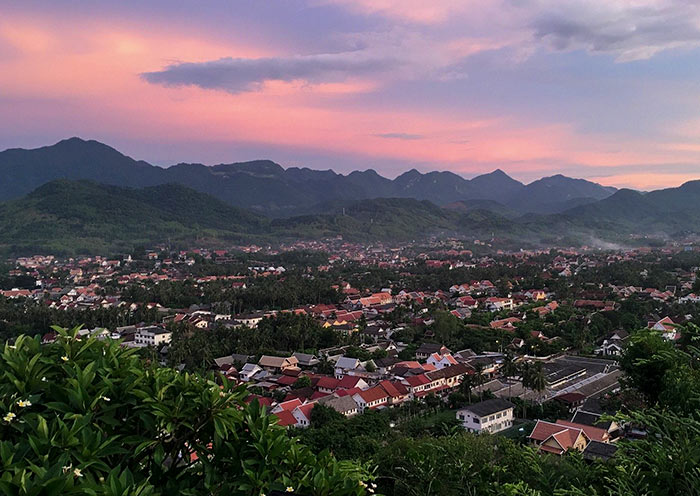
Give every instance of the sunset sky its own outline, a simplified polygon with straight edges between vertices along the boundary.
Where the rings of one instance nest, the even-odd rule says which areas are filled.
[[[555,173],[590,179],[609,185],[651,189],[700,178],[700,1],[691,0],[259,0],[21,1],[0,0],[0,148],[43,146],[71,136],[100,140],[131,156],[164,166],[179,162],[221,163],[268,157],[284,166],[302,166],[346,172],[371,168],[391,178],[407,170],[450,170],[467,177],[500,168],[524,182]]]

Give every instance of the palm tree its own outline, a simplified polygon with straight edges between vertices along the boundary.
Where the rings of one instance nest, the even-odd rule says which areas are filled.
[[[472,390],[475,385],[475,374],[466,374],[463,378],[461,384],[462,392],[467,395],[469,403],[470,405],[472,402],[472,395],[471,397]]]
[[[477,363],[473,365],[475,372],[475,379],[474,377],[476,387],[481,389],[479,390],[480,401],[483,400],[483,389],[480,388],[484,385],[484,380],[483,373],[484,367],[481,363]]]
[[[530,362],[525,362],[522,366],[520,372],[521,372],[522,384],[523,388],[529,388],[531,384],[533,367],[532,367]],[[527,418],[526,412],[527,404],[527,400],[524,396],[522,399],[523,411],[523,419]]]
[[[514,358],[511,353],[505,353],[504,358],[501,370],[503,375],[508,382],[509,394],[509,399],[512,398],[511,390],[512,386],[510,379],[514,377],[519,373],[519,369],[517,363],[515,363]]]
[[[537,362],[532,369],[530,375],[529,383],[530,387],[538,393],[538,403],[540,402],[542,393],[546,388],[546,376],[541,362]]]

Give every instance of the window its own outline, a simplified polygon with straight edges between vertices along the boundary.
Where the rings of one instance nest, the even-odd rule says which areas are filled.
[[[480,419],[476,417],[473,420],[473,422],[478,424],[480,423]]]

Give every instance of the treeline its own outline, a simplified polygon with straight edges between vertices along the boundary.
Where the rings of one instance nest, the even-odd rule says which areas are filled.
[[[286,309],[298,306],[322,303],[336,303],[340,301],[340,294],[332,287],[333,281],[326,277],[313,276],[300,273],[293,273],[280,276],[250,278],[246,280],[246,289],[233,289],[231,280],[222,280],[199,284],[194,280],[175,281],[147,282],[142,285],[130,284],[124,290],[121,297],[124,301],[145,303],[154,302],[169,308],[187,308],[192,305],[207,305],[216,304],[216,310],[221,313],[241,313],[259,310]]]
[[[262,319],[255,329],[244,327],[230,329],[215,325],[212,330],[203,330],[184,325],[174,325],[172,338],[168,352],[168,360],[172,365],[184,364],[190,370],[207,370],[213,363],[214,359],[234,353],[259,356],[263,354],[288,355],[294,352],[302,352],[317,353],[318,349],[352,343],[353,338],[332,329],[323,327],[315,320],[309,316],[289,313],[282,313],[275,317]]]
[[[85,328],[105,327],[109,329],[144,322],[155,322],[159,316],[155,309],[148,309],[142,306],[133,311],[126,308],[100,308],[85,310],[76,309],[62,310],[54,309],[43,303],[25,299],[14,300],[0,297],[0,341],[11,339],[20,334],[42,334],[50,331],[50,325],[58,325],[66,327],[72,326],[76,322],[82,323]]]

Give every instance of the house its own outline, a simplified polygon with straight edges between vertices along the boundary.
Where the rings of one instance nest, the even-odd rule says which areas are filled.
[[[335,367],[335,374],[336,378],[341,379],[346,375],[348,371],[359,369],[361,365],[360,359],[348,357],[341,356],[336,362]]]
[[[524,294],[526,296],[530,299],[534,301],[538,301],[546,299],[546,292],[542,290],[536,290],[532,289],[532,290],[525,291]]]
[[[512,310],[514,306],[513,298],[488,297],[485,301],[486,309],[492,312],[496,312],[504,310]]]
[[[399,382],[393,382],[386,380],[384,380],[379,383],[379,386],[385,390],[389,397],[388,402],[392,406],[400,404],[409,399],[410,393],[407,387]]]
[[[584,394],[576,392],[561,393],[552,399],[566,406],[569,410],[571,412],[582,405],[586,398]]]
[[[264,318],[264,314],[243,314],[235,316],[235,320],[248,327],[252,328],[256,328],[259,322]]]
[[[377,371],[382,374],[386,374],[390,372],[400,361],[397,357],[388,356],[380,359],[375,359],[374,362],[377,368]]]
[[[271,413],[277,413],[283,411],[287,411],[291,412],[292,411],[303,404],[303,401],[298,398],[293,398],[293,399],[285,401],[276,405],[271,411]]]
[[[266,370],[274,372],[281,372],[289,368],[296,368],[298,365],[298,360],[295,356],[287,357],[280,357],[263,355],[258,362],[259,366]]]
[[[489,325],[492,329],[496,329],[511,330],[515,328],[515,324],[520,323],[521,319],[514,317],[507,317],[509,318],[500,319],[492,321]]]
[[[232,356],[222,356],[224,357],[215,358],[214,361],[215,366],[219,369],[222,369],[223,367],[227,367],[227,368],[233,365],[234,361]]]
[[[601,421],[602,414],[600,414],[578,409],[574,413],[571,419],[571,422],[576,424],[587,425],[604,429],[608,434],[611,442],[616,440],[620,435],[620,427],[615,421],[611,420]]]
[[[455,299],[455,305],[459,308],[475,309],[478,305],[477,301],[471,296],[462,296]]]
[[[172,332],[161,327],[155,326],[150,326],[137,329],[135,334],[134,341],[137,345],[146,346],[152,346],[156,347],[162,344],[168,344],[171,340]]]
[[[679,298],[678,302],[682,304],[683,303],[700,303],[700,296],[697,295],[693,293],[691,293],[683,297]]]
[[[313,367],[319,364],[320,360],[315,356],[311,354],[301,353],[297,352],[292,355],[298,362],[298,366],[308,368]]]
[[[401,381],[407,388],[414,398],[418,398],[426,395],[430,392],[432,381],[424,374],[420,374],[404,377]]]
[[[514,405],[509,401],[499,398],[495,398],[470,405],[457,411],[456,418],[467,431],[479,433],[484,432],[495,433],[506,429],[512,426]]]
[[[466,375],[474,374],[474,370],[470,365],[462,363],[459,363],[437,370],[425,373],[426,377],[432,382],[439,381],[443,390],[453,390],[459,386]]]
[[[363,391],[361,391],[353,395],[352,399],[355,401],[361,411],[383,407],[388,403],[389,395],[382,386],[376,386]]]
[[[302,405],[295,408],[292,412],[292,414],[297,421],[296,425],[297,427],[306,428],[311,425],[311,413],[316,403],[307,403]]]
[[[356,388],[363,390],[369,388],[369,384],[365,380],[360,377],[356,376],[345,375],[342,379],[338,382],[337,387],[338,390],[348,390]]]
[[[277,425],[281,425],[283,427],[288,427],[292,425],[296,425],[297,420],[292,413],[284,409],[283,411],[271,414],[273,417],[277,417]]]
[[[250,363],[245,363],[243,367],[239,370],[239,379],[243,382],[248,382],[253,379],[254,376],[263,371],[263,369],[256,364]]]
[[[565,453],[569,450],[577,450],[582,452],[586,447],[590,441],[583,429],[539,420],[528,438],[530,442],[538,446],[540,451],[561,455]]]
[[[563,420],[557,420],[556,424],[570,428],[581,429],[591,441],[594,441],[606,443],[610,441],[610,436],[608,432],[604,429],[600,427],[583,424],[576,423]]]
[[[333,395],[318,399],[318,403],[322,404],[333,409],[346,417],[350,417],[360,413],[359,406],[352,396],[344,396],[340,397]]]
[[[438,370],[458,363],[456,359],[449,353],[443,355],[436,353],[432,353],[428,358],[426,362],[427,363],[434,366]]]
[[[460,308],[453,309],[450,313],[454,316],[461,320],[464,320],[470,318],[472,314],[472,311],[468,308]]]
[[[614,444],[606,443],[592,440],[586,447],[583,452],[583,458],[588,461],[593,461],[598,460],[603,461],[607,461],[614,457],[618,447]]]
[[[436,353],[442,355],[451,352],[446,346],[434,343],[422,343],[415,352],[416,360],[426,360],[431,354]]]
[[[338,387],[340,380],[333,377],[323,376],[318,379],[315,384],[316,389],[321,392],[330,394],[334,392]]]
[[[381,326],[377,325],[368,325],[365,329],[361,331],[361,335],[371,338],[376,344],[379,340],[387,337],[387,329]]]
[[[661,332],[664,339],[669,340],[676,340],[680,338],[680,332],[677,331],[677,324],[668,316],[656,322],[649,322],[648,327],[653,330],[656,330]]]
[[[629,336],[628,332],[623,330],[615,331],[603,341],[602,345],[596,350],[598,354],[606,356],[617,356],[621,355],[625,344]]]

